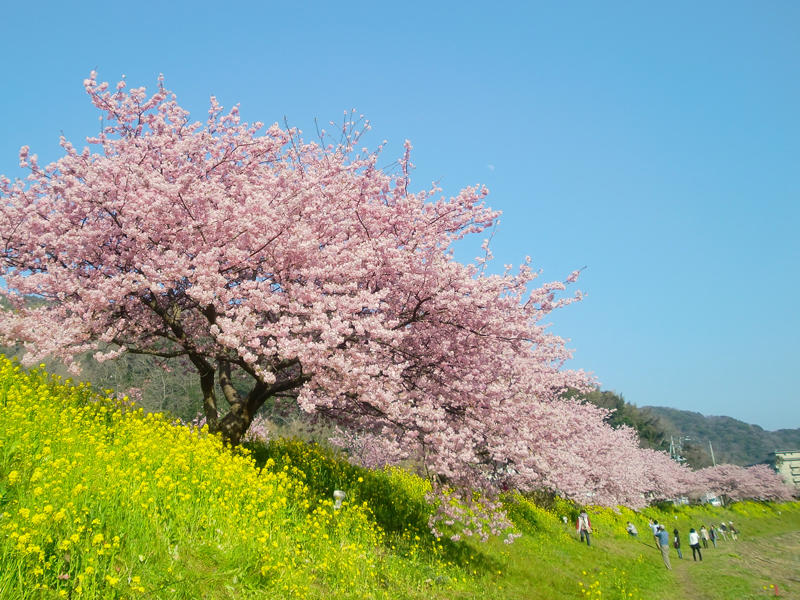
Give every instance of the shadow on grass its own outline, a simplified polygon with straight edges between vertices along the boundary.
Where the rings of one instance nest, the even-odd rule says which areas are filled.
[[[435,508],[425,499],[430,487],[424,480],[402,469],[368,469],[349,463],[343,454],[322,446],[297,439],[277,439],[266,444],[258,443],[245,444],[258,468],[266,468],[271,459],[270,469],[296,469],[304,474],[304,480],[316,499],[332,500],[335,489],[346,491],[350,503],[366,503],[372,513],[375,522],[387,535],[387,544],[394,547],[393,552],[404,554],[413,550],[434,553],[457,566],[485,572],[497,571],[499,563],[491,558],[489,554],[469,543],[452,541],[444,536],[438,540],[432,535],[428,523]]]

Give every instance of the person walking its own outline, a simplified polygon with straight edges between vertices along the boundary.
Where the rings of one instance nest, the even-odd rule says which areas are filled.
[[[663,561],[667,570],[671,570],[671,566],[669,556],[669,533],[665,530],[663,526],[659,525],[655,536],[659,543],[659,549],[660,549]]]
[[[703,544],[703,548],[706,549],[708,548],[708,544],[709,536],[707,529],[706,530],[705,525],[701,525],[699,532]]]
[[[679,559],[683,559],[682,554],[680,540],[679,532],[676,527],[673,532],[673,545],[677,552]]]
[[[718,532],[725,541],[727,541],[727,527],[724,522],[721,522],[718,528]]]
[[[697,557],[699,556],[701,562],[703,560],[700,548],[700,537],[694,528],[690,528],[689,541],[693,556],[694,561],[697,561]]]
[[[711,541],[714,548],[716,548],[717,531],[716,530],[714,526],[712,525],[709,530],[709,535],[710,541]]]
[[[592,531],[591,523],[588,515],[585,510],[582,510],[577,519],[576,528],[580,535],[580,541],[583,542],[585,538],[588,547],[590,544],[590,535]]]
[[[732,521],[729,521],[729,529],[733,541],[737,541],[738,537],[738,532],[737,530],[734,526]]]

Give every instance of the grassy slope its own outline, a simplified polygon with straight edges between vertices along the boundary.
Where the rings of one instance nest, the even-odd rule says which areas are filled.
[[[646,531],[646,515],[622,515],[615,518],[609,511],[594,512],[593,522],[600,522],[590,548],[578,541],[571,527],[560,523],[556,517],[540,520],[537,528],[507,548],[494,542],[488,552],[504,575],[462,591],[460,598],[493,598],[538,599],[591,597],[660,599],[683,598],[716,600],[762,598],[775,594],[769,585],[777,585],[781,597],[800,598],[800,507],[797,503],[779,506],[744,503],[731,508],[719,509],[685,508],[671,514],[649,509],[646,513],[682,532],[684,559],[679,560],[674,549],[670,550],[673,570],[667,572],[651,537],[642,533],[636,540],[624,533],[625,521],[629,518],[638,524],[640,532]],[[734,521],[742,533],[738,541],[720,541],[717,548],[703,550],[703,562],[694,562],[686,541],[688,528],[718,522],[723,519]]]
[[[74,388],[48,379],[44,373],[25,374],[0,358],[0,599],[39,598],[365,598],[637,598],[649,600],[683,597],[695,599],[759,598],[774,593],[763,586],[777,585],[783,597],[800,597],[800,504],[769,505],[741,504],[723,509],[692,507],[675,513],[592,510],[595,532],[591,549],[578,542],[572,529],[575,507],[558,499],[546,510],[522,498],[508,499],[511,514],[523,536],[510,546],[497,539],[486,544],[437,542],[427,532],[426,482],[402,470],[368,471],[351,466],[322,449],[293,441],[280,441],[238,457],[221,447],[215,438],[190,432],[162,417],[148,417],[135,410],[120,411],[85,388]],[[625,520],[633,520],[644,533],[648,515],[681,529],[685,543],[689,527],[733,520],[744,535],[707,551],[702,564],[673,556],[674,571],[667,573],[654,546],[646,539],[631,540],[624,532]],[[350,493],[345,509],[334,511],[328,498],[337,487]],[[569,516],[570,526],[560,522],[561,514]]]

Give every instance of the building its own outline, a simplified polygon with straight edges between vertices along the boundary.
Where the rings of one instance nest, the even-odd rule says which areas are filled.
[[[795,487],[800,488],[800,450],[794,450],[790,451],[775,451],[775,463],[776,469],[780,475],[782,475],[787,482]]]

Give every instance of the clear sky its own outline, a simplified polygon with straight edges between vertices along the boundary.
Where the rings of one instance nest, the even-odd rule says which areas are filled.
[[[738,418],[771,429],[800,426],[800,308],[800,114],[800,2],[489,2],[313,3],[293,2],[20,2],[4,4],[0,42],[0,174],[19,175],[17,152],[26,143],[47,163],[59,156],[58,137],[61,131],[77,146],[99,126],[81,82],[95,68],[103,80],[155,87],[158,73],[195,117],[203,119],[212,93],[227,107],[239,102],[245,120],[288,121],[313,135],[314,117],[324,124],[354,107],[373,122],[366,146],[388,139],[387,162],[399,155],[404,138],[415,146],[412,187],[422,188],[437,179],[448,194],[480,181],[491,189],[490,205],[505,212],[492,244],[498,267],[531,256],[546,280],[564,279],[572,269],[587,266],[577,287],[588,294],[585,300],[552,315],[552,330],[568,339],[575,350],[573,365],[594,372],[600,383],[636,405],[661,405]],[[477,247],[458,249],[465,260],[477,255]]]

